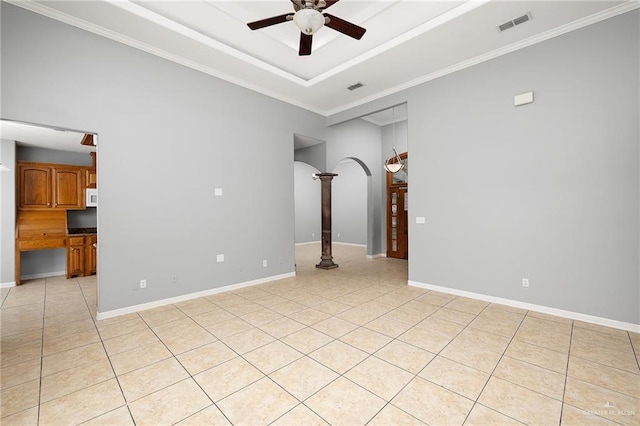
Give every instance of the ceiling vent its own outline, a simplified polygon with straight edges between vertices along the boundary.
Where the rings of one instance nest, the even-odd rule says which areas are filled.
[[[364,86],[364,84],[360,82],[359,82],[357,83],[356,83],[347,87],[347,89],[351,91],[355,90]]]
[[[526,14],[509,21],[506,22],[502,24],[497,27],[500,32],[501,32],[514,27],[528,21],[532,19],[532,17],[531,12],[527,12]]]

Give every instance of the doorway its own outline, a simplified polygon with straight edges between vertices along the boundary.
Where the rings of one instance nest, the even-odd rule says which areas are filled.
[[[403,259],[408,259],[408,154],[405,152],[399,155],[400,159],[404,163],[404,167],[395,173],[386,172],[387,190],[387,200],[386,204],[387,222],[387,257]],[[391,163],[398,162],[394,157],[387,160]]]

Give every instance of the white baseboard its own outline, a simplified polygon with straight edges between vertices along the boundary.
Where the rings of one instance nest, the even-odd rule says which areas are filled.
[[[386,257],[386,253],[377,253],[379,254],[367,255],[368,260],[369,259],[372,259]]]
[[[141,311],[180,302],[211,295],[266,283],[296,276],[295,272],[283,274],[259,279],[206,290],[179,296],[127,307],[103,312],[97,312],[96,319],[101,320],[127,314]]]
[[[21,280],[36,279],[45,278],[49,277],[66,275],[66,271],[56,271],[54,272],[49,272],[36,274],[24,275],[21,276]]]
[[[413,281],[409,280],[408,285],[415,287],[431,290],[454,295],[466,297],[493,303],[500,304],[566,318],[605,326],[618,329],[640,333],[640,324],[635,324],[594,316],[533,304],[471,292],[445,287]]]
[[[311,241],[307,242],[295,243],[295,246],[309,245],[314,244],[319,244],[322,242],[318,240],[319,241]]]
[[[349,246],[366,248],[368,246],[365,244],[353,243],[334,241],[332,241],[332,244]]]
[[[0,288],[9,288],[17,286],[15,281],[10,281],[12,282],[8,282],[0,283]]]

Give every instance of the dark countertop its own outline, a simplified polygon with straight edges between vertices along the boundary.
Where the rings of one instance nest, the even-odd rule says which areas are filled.
[[[88,227],[84,228],[69,228],[68,231],[68,235],[90,234],[97,234],[97,228],[95,227]]]

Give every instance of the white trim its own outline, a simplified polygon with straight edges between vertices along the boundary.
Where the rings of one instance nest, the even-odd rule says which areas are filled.
[[[14,281],[10,281],[12,282],[8,282],[0,283],[0,288],[7,288],[16,287],[16,282]]]
[[[556,316],[595,324],[618,329],[640,333],[640,324],[634,324],[580,313],[539,305],[497,297],[472,292],[413,281],[409,280],[407,285],[419,288],[427,289],[449,294],[471,298],[484,301],[523,309],[547,314]]]
[[[332,241],[333,244],[349,246],[357,247],[361,247],[366,248],[367,246],[366,244],[350,243],[346,242]]]
[[[25,275],[21,276],[21,280],[36,279],[52,277],[57,276],[64,276],[66,275],[66,271],[57,271],[53,272],[48,272],[35,274]]]
[[[328,117],[368,103],[383,98],[424,83],[495,58],[553,38],[579,29],[587,26],[619,15],[633,10],[640,7],[640,1],[636,0],[630,0],[630,1],[573,22],[501,48],[442,69],[433,73],[425,75],[399,85],[358,100],[348,104],[324,112],[324,116]]]
[[[296,276],[295,272],[282,274],[268,277],[240,283],[225,286],[174,297],[127,307],[103,312],[97,312],[96,319],[101,320],[127,314],[185,301],[242,288],[262,284]]]
[[[377,253],[379,254],[367,255],[367,259],[383,258],[386,257],[386,253]]]
[[[318,114],[327,117],[396,93],[457,71],[575,30],[619,15],[640,7],[640,1],[632,0],[530,38],[421,77],[351,103],[328,110],[323,110],[285,96],[210,67],[199,64],[182,57],[69,15],[32,0],[5,0],[6,2],[135,48],[248,89]],[[404,41],[438,26],[487,2],[487,0],[477,0],[468,2],[421,26],[403,35],[315,77],[305,80],[279,68],[204,36],[179,24],[168,22],[159,15],[144,9],[130,1],[110,3],[167,28],[253,65],[302,87],[311,87],[333,76],[337,73],[353,66]]]
[[[218,70],[156,47],[94,24],[85,21],[31,0],[2,0],[13,5],[98,35],[106,38],[192,69],[212,76],[236,85],[301,108],[320,115],[326,116],[324,111],[295,99],[289,98],[267,88],[253,84],[245,80]],[[283,78],[286,77],[270,70],[265,66],[259,67]],[[296,77],[291,74],[289,80]],[[307,84],[304,80],[300,80],[304,82],[303,87]],[[111,4],[117,5],[119,3],[115,2]]]
[[[314,244],[318,244],[322,242],[319,240],[317,241],[311,241],[307,242],[295,243],[295,246],[309,245]]]

